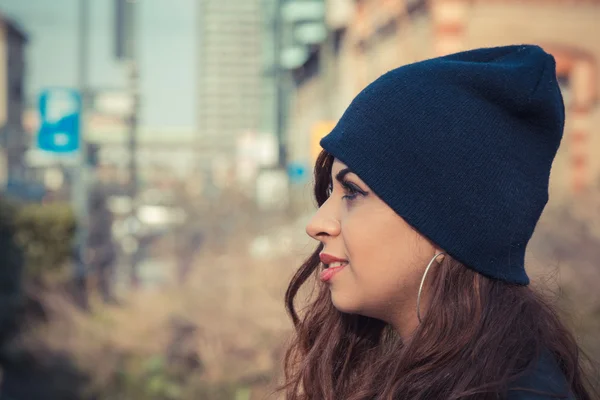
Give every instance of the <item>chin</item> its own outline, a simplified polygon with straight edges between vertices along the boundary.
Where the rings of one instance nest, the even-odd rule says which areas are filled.
[[[355,296],[346,296],[339,293],[332,292],[331,297],[332,303],[337,310],[343,313],[352,314],[362,314],[360,304],[356,300]]]
[[[387,321],[387,317],[389,316],[385,307],[381,307],[371,304],[360,302],[356,295],[343,295],[339,293],[332,292],[331,295],[332,304],[337,310],[345,314],[358,315],[383,321]]]

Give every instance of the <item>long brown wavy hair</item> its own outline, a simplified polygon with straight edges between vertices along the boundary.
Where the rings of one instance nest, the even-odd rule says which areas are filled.
[[[328,287],[317,280],[320,245],[292,278],[286,293],[286,306],[295,327],[295,335],[286,353],[284,366],[285,382],[281,388],[287,400],[448,399],[472,400],[500,399],[506,395],[509,386],[534,367],[542,352],[549,350],[562,370],[577,400],[597,399],[591,381],[583,371],[583,356],[573,336],[562,323],[553,305],[530,288],[489,279],[465,267],[447,256],[431,275],[431,302],[422,322],[407,345],[385,322],[368,317],[341,313],[333,307]],[[327,200],[334,157],[323,151],[316,162],[314,194],[319,207]],[[304,285],[313,284],[308,303],[301,312],[296,310],[295,300]]]

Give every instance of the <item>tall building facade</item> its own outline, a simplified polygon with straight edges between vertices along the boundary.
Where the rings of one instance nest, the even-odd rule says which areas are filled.
[[[233,167],[237,139],[246,132],[260,130],[264,117],[264,80],[263,76],[264,20],[265,13],[262,7],[262,0],[198,0],[198,91],[198,110],[197,115],[199,168],[206,170],[214,169],[216,164],[220,168]]]
[[[29,143],[23,129],[22,118],[25,105],[24,88],[25,66],[25,49],[27,42],[27,36],[16,24],[0,15],[0,184],[4,185],[15,182],[24,180],[26,172],[24,155]]]

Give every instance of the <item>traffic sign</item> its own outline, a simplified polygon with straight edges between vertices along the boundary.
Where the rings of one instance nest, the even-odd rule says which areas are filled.
[[[81,102],[81,95],[77,90],[65,88],[45,89],[40,95],[39,101],[40,126],[37,137],[37,147],[42,150],[56,154],[69,154],[79,150],[81,141],[80,134]]]
[[[305,164],[297,162],[298,163],[290,163],[287,168],[288,170],[288,175],[290,182],[296,184],[303,183],[307,180],[308,176],[308,172]]]

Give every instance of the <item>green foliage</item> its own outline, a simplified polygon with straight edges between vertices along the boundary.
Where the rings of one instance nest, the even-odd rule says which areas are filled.
[[[43,276],[60,270],[66,263],[71,253],[71,245],[75,229],[75,220],[68,205],[62,204],[53,204],[49,205],[35,204],[20,205],[2,198],[0,198],[0,282],[0,346],[15,328],[19,311],[23,304],[23,279],[39,278]]]
[[[104,385],[92,396],[99,399],[138,400],[250,400],[250,389],[237,382],[208,382],[203,379],[201,374],[193,374],[186,376],[181,376],[170,367],[164,357],[159,355],[144,357],[129,355],[123,357],[113,379],[110,384]]]
[[[97,395],[98,398],[121,398],[129,400],[177,400],[182,399],[182,385],[175,379],[167,368],[164,358],[160,356],[153,356],[148,358],[144,358],[136,356],[126,356],[121,362],[114,380],[111,384],[103,387]]]
[[[194,394],[196,399],[207,400],[235,400],[236,396],[237,388],[235,384],[220,383],[222,384],[207,384],[199,386],[196,390],[196,392],[187,397],[191,399]]]
[[[44,205],[36,204],[30,204],[21,206],[15,218],[15,239],[17,244],[22,247],[25,257],[25,273],[28,278],[38,278],[51,273],[60,272],[72,254],[72,247],[76,226],[76,222],[72,210],[68,204],[57,204]]]
[[[21,248],[16,244],[14,239],[15,227],[15,216],[18,210],[15,205],[3,199],[0,199],[0,258],[1,262],[0,269],[0,346],[9,334],[14,330],[15,326],[17,313],[22,301],[22,269],[24,256]]]

